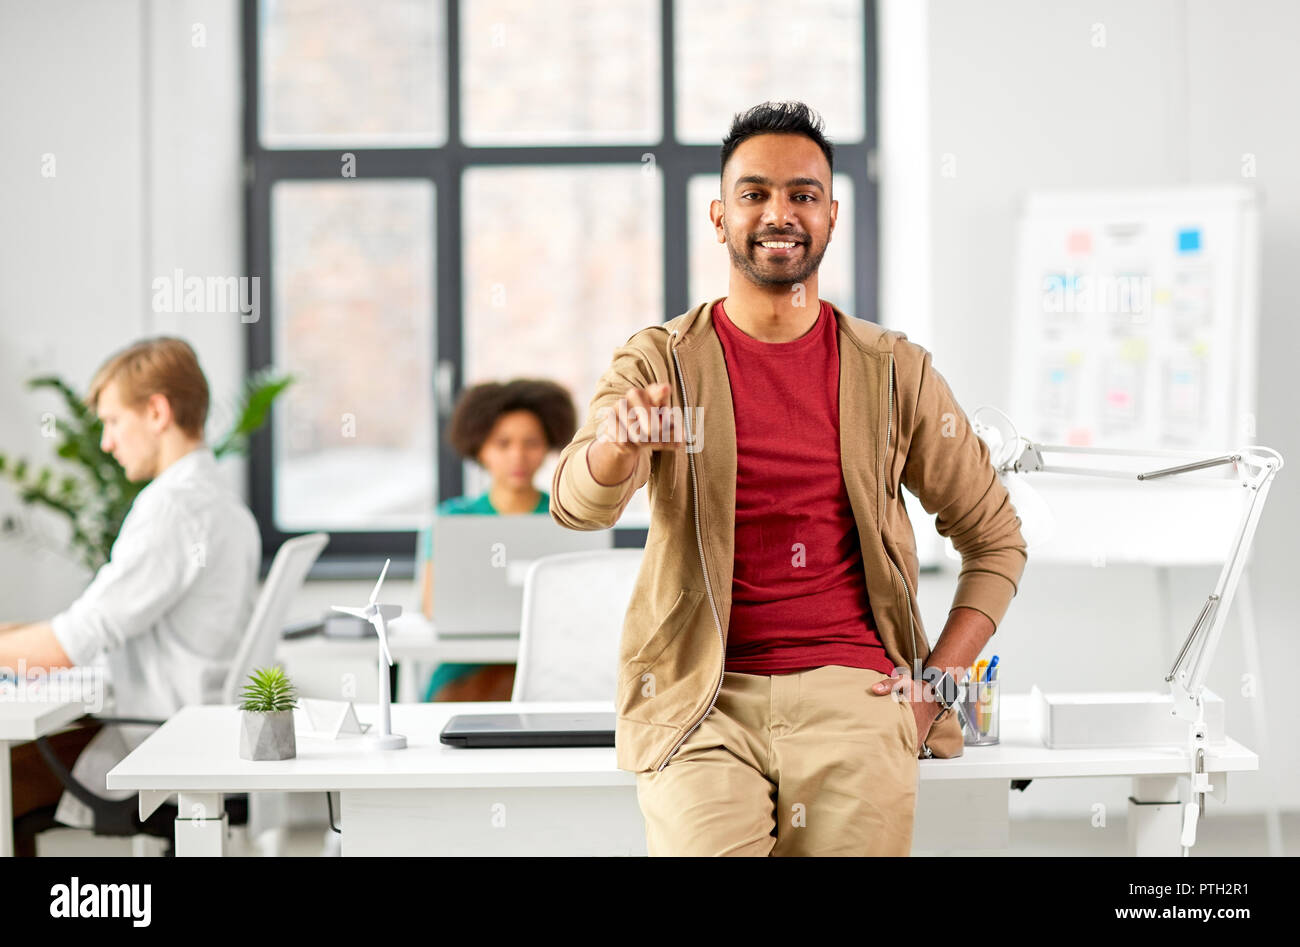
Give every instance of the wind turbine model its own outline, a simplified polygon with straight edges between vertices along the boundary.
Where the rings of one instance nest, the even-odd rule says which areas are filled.
[[[391,560],[386,558],[385,564],[367,605],[363,608],[332,606],[334,610],[367,620],[376,628],[379,642],[379,666],[380,722],[379,731],[370,738],[377,749],[398,749],[407,747],[406,736],[391,733],[391,704],[389,668],[394,664],[387,642],[386,622],[402,615],[401,605],[387,604],[375,604]]]

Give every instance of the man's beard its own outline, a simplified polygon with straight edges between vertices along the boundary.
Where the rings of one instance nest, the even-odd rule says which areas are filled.
[[[802,261],[798,265],[782,267],[778,265],[766,270],[759,262],[737,249],[732,240],[728,237],[727,246],[733,264],[743,272],[753,284],[765,286],[786,286],[805,282],[816,273],[830,241],[825,242],[814,254],[812,242],[803,244]],[[751,244],[751,252],[758,253],[757,244]],[[767,239],[781,239],[778,235]]]

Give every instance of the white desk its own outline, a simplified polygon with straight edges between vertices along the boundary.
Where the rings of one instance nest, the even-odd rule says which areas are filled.
[[[86,713],[86,706],[82,701],[68,700],[22,700],[6,695],[6,699],[0,699],[0,857],[11,857],[13,853],[12,820],[12,775],[10,771],[10,748],[12,744],[28,742],[66,727]]]
[[[300,738],[296,760],[256,763],[238,759],[239,714],[234,707],[200,706],[184,708],[107,775],[108,788],[140,790],[142,818],[174,792],[181,794],[175,846],[177,855],[223,855],[226,831],[222,794],[247,791],[340,792],[344,855],[644,855],[644,827],[636,800],[634,775],[616,768],[613,748],[467,750],[442,746],[437,735],[450,715],[508,710],[610,711],[611,703],[533,704],[438,702],[393,706],[394,730],[409,737],[409,749],[384,753],[368,751],[357,736],[337,742]],[[1011,779],[1129,776],[1135,785],[1129,813],[1131,853],[1177,855],[1181,813],[1174,801],[1188,765],[1178,749],[1048,750],[1031,730],[1028,695],[1003,695],[1001,745],[970,748],[957,760],[921,760],[914,846],[923,849],[1006,847],[1009,839],[1009,783]],[[1221,800],[1227,772],[1258,770],[1258,756],[1230,739],[1210,751],[1206,768]],[[361,720],[374,720],[375,707],[358,706]]]
[[[520,639],[518,633],[464,637],[439,637],[434,627],[423,615],[407,613],[392,622],[389,631],[390,652],[399,668],[396,700],[405,704],[423,701],[420,668],[443,663],[508,664],[517,662]],[[317,634],[282,640],[277,644],[276,656],[287,668],[343,658],[375,665],[378,659],[377,638],[336,638]]]

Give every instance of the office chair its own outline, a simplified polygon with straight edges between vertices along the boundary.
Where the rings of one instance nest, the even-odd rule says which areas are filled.
[[[616,694],[619,643],[626,611],[644,555],[644,549],[613,549],[551,555],[534,560],[525,577],[519,650],[512,701],[614,701]]]
[[[273,661],[275,650],[290,605],[329,538],[327,533],[314,533],[292,538],[281,545],[258,597],[222,688],[222,703],[236,703],[238,694],[252,669],[267,666]],[[138,795],[120,801],[100,796],[78,781],[57,756],[45,736],[35,740],[38,751],[65,789],[92,811],[92,835],[115,837],[150,836],[167,840],[166,854],[171,855],[177,807],[171,803],[162,804],[146,821],[138,817]],[[63,826],[53,818],[58,804],[36,809],[14,821],[15,847],[32,840],[42,831]],[[225,808],[230,826],[248,826],[257,795],[233,794],[225,797]],[[131,725],[162,726],[162,720],[94,715],[90,718],[106,727]]]

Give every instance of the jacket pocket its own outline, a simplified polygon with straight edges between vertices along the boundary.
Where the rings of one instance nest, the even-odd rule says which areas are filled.
[[[624,678],[635,676],[657,663],[672,644],[681,631],[688,625],[703,596],[702,592],[689,589],[682,589],[667,614],[647,641],[625,665],[620,676]]]

